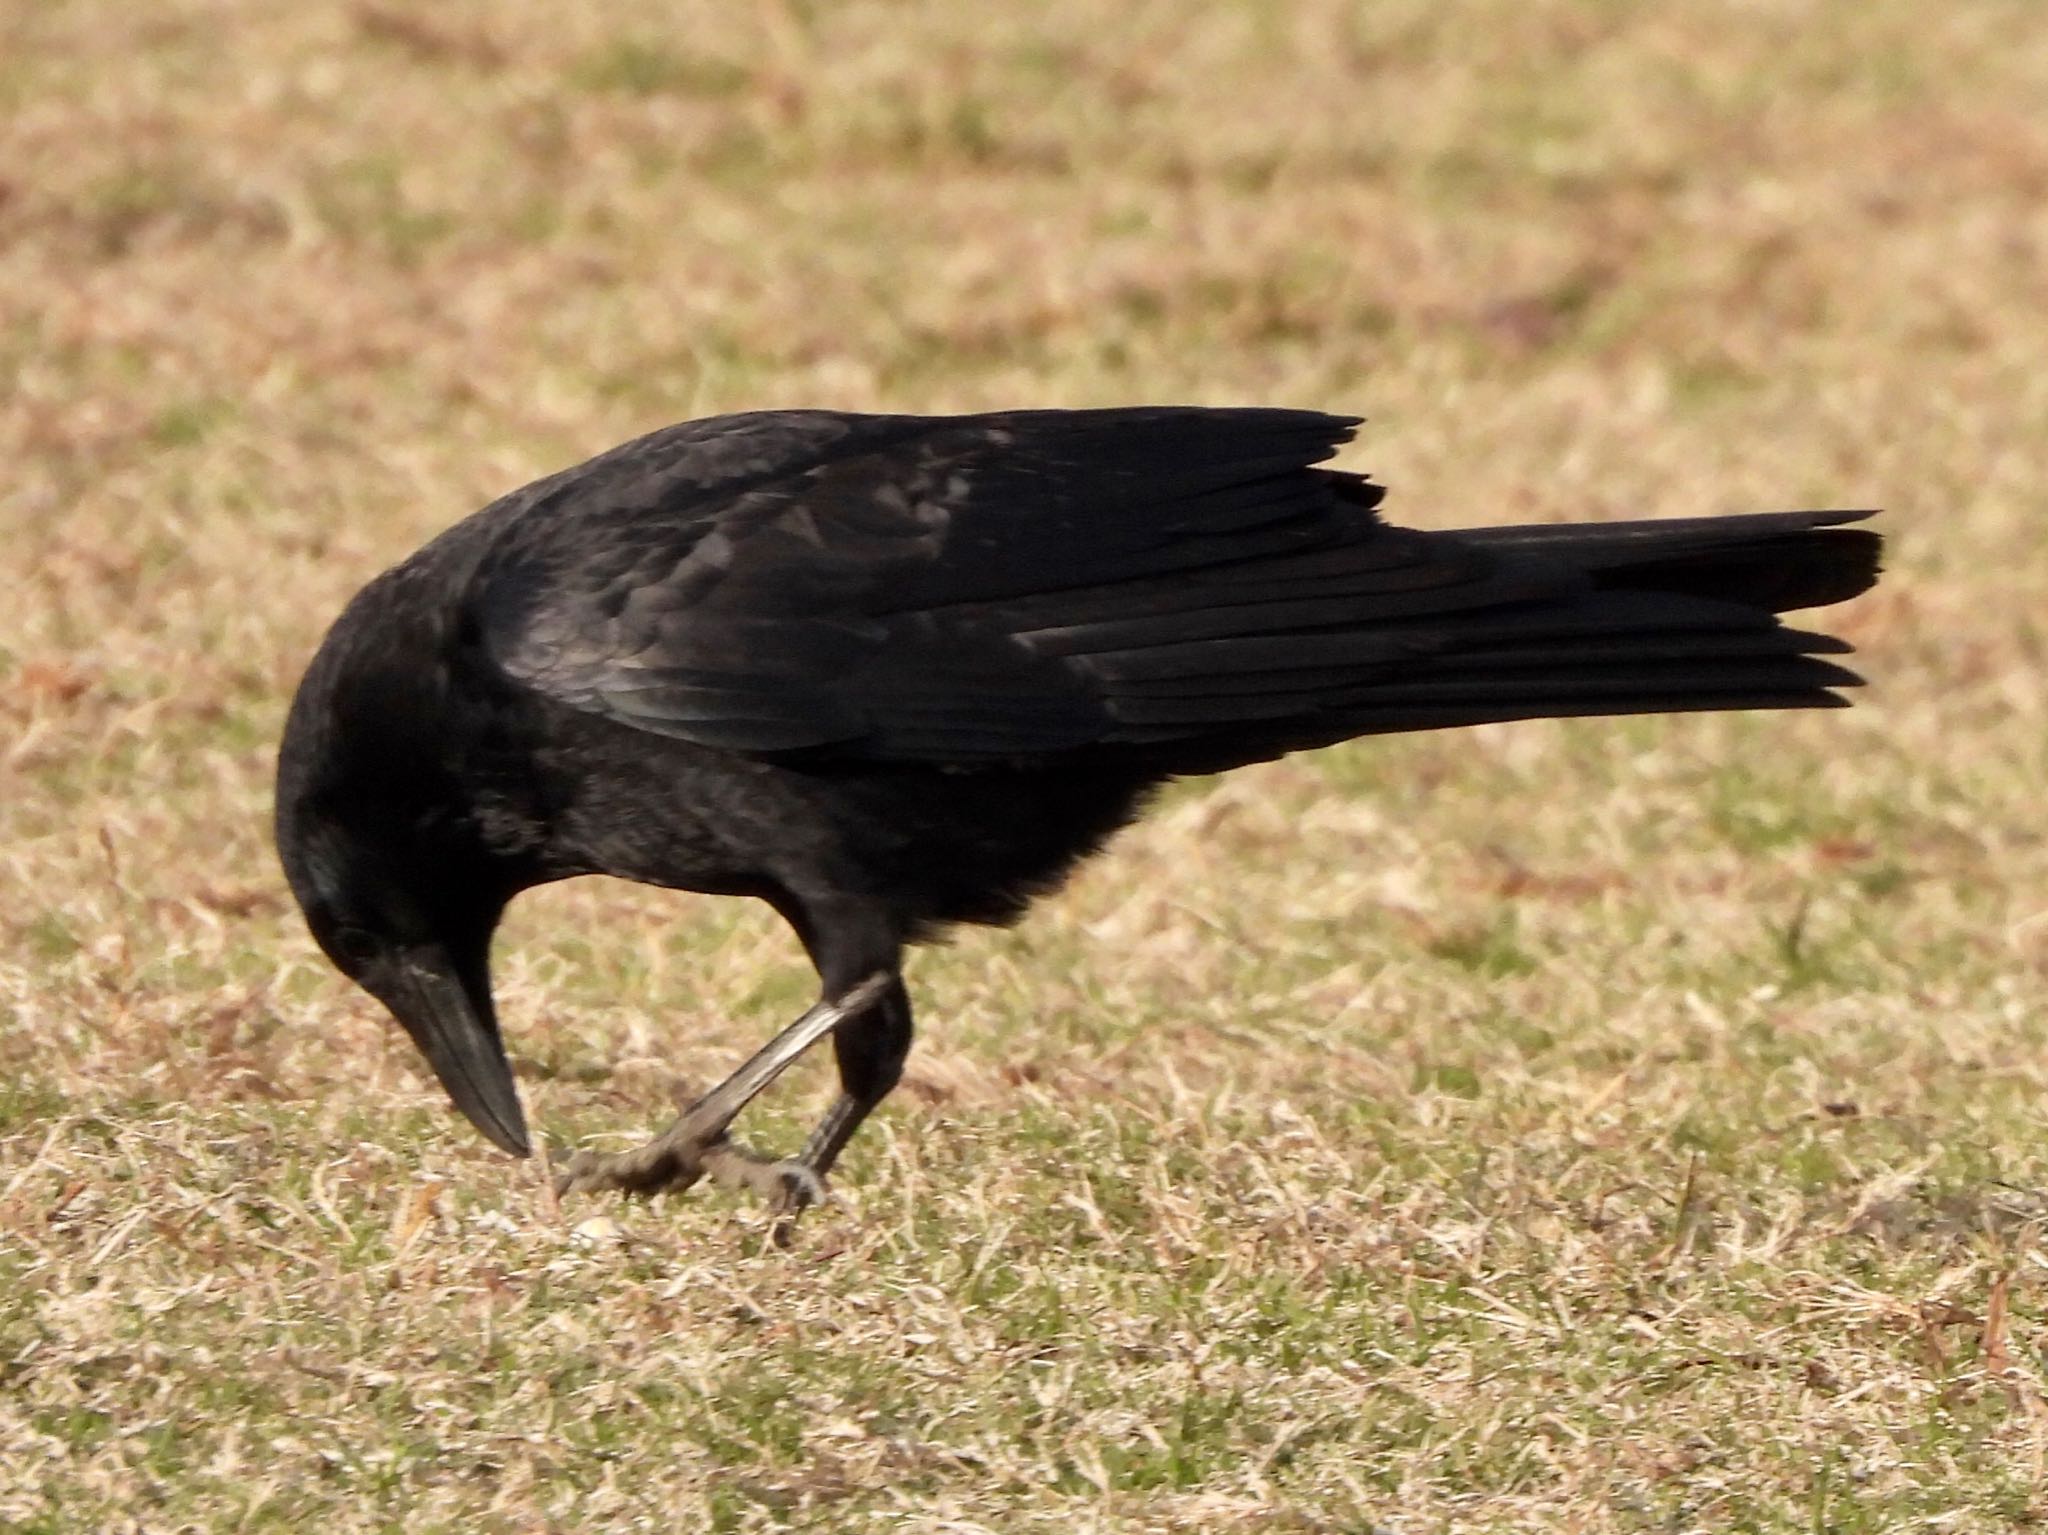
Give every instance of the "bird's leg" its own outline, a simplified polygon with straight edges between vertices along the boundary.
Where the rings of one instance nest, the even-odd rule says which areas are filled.
[[[841,1082],[841,1093],[817,1124],[792,1162],[810,1176],[789,1181],[779,1207],[792,1212],[816,1201],[823,1191],[823,1181],[865,1119],[898,1083],[911,1044],[913,1027],[909,1001],[899,978],[894,980],[871,1007],[846,1021],[834,1034],[834,1046]]]
[[[556,1182],[560,1193],[613,1189],[642,1194],[688,1187],[708,1172],[718,1181],[758,1188],[781,1204],[799,1203],[792,1184],[817,1181],[807,1164],[763,1162],[725,1141],[726,1130],[741,1111],[816,1042],[850,1018],[870,1012],[875,1002],[899,983],[891,972],[874,972],[835,995],[829,995],[773,1039],[727,1079],[696,1102],[665,1130],[634,1151],[612,1154],[579,1152]],[[813,1198],[819,1190],[806,1188],[805,1195]]]
[[[912,1019],[908,998],[899,978],[891,976],[891,984],[862,1011],[848,1016],[832,1034],[842,1089],[795,1157],[769,1161],[723,1141],[704,1159],[707,1173],[726,1186],[751,1188],[767,1199],[773,1209],[790,1220],[825,1198],[825,1178],[860,1125],[900,1079],[912,1038]],[[777,1227],[778,1240],[787,1240],[786,1224]]]

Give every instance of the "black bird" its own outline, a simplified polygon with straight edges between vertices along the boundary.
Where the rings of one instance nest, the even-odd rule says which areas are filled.
[[[1425,533],[1381,521],[1381,486],[1319,466],[1350,438],[1357,419],[1277,409],[1134,408],[921,418],[787,410],[711,418],[658,431],[499,499],[366,586],[327,634],[291,707],[278,769],[277,834],[286,875],[321,948],[404,1025],[461,1111],[500,1148],[524,1156],[530,1143],[493,1008],[487,952],[503,907],[521,889],[588,872],[770,903],[794,929],[821,975],[824,1001],[642,1151],[573,1163],[564,1185],[652,1190],[726,1173],[800,1206],[900,1074],[913,1029],[899,967],[904,947],[956,923],[1007,924],[1135,815],[1161,783],[1377,733],[1539,717],[1839,705],[1856,675],[1818,657],[1851,648],[1773,616],[1851,598],[1876,580],[1880,540],[1843,511]],[[824,1032],[832,1032],[842,1091],[796,1159],[763,1164],[723,1138],[745,1102]]]

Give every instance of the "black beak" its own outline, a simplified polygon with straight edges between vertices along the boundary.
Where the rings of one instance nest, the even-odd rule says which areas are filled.
[[[480,977],[475,986],[466,986],[449,967],[417,953],[405,961],[386,1002],[423,1053],[454,1104],[471,1123],[498,1147],[517,1157],[528,1157],[531,1147],[514,1079],[500,1040],[486,979]]]

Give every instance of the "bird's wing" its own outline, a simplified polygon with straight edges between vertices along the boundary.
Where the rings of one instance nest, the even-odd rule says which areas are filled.
[[[649,731],[727,750],[971,764],[1086,748],[1269,737],[1275,749],[1403,724],[1434,701],[1412,690],[1446,648],[1528,651],[1559,642],[1554,599],[1591,586],[1568,565],[1535,552],[1386,527],[1373,514],[1378,488],[1316,467],[1349,437],[1354,421],[1305,411],[1155,408],[925,419],[776,412],[693,423],[630,445],[530,489],[482,567],[473,605],[489,651],[509,675],[566,703]],[[1572,636],[1645,622],[1626,605],[1574,619]],[[1734,627],[1773,627],[1763,613]]]

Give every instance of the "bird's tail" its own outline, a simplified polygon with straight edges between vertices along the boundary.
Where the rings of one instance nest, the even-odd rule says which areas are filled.
[[[1232,737],[1187,743],[1182,771],[1206,771],[1365,735],[1534,718],[1843,706],[1838,689],[1860,685],[1862,678],[1827,658],[1853,648],[1833,636],[1787,627],[1774,614],[1846,600],[1874,584],[1881,540],[1868,530],[1841,527],[1868,513],[1827,511],[1668,521],[1473,529],[1447,535],[1525,569],[1548,569],[1556,580],[1546,595],[1375,628],[1379,641],[1403,634],[1415,652],[1399,666],[1322,677],[1300,712]]]

